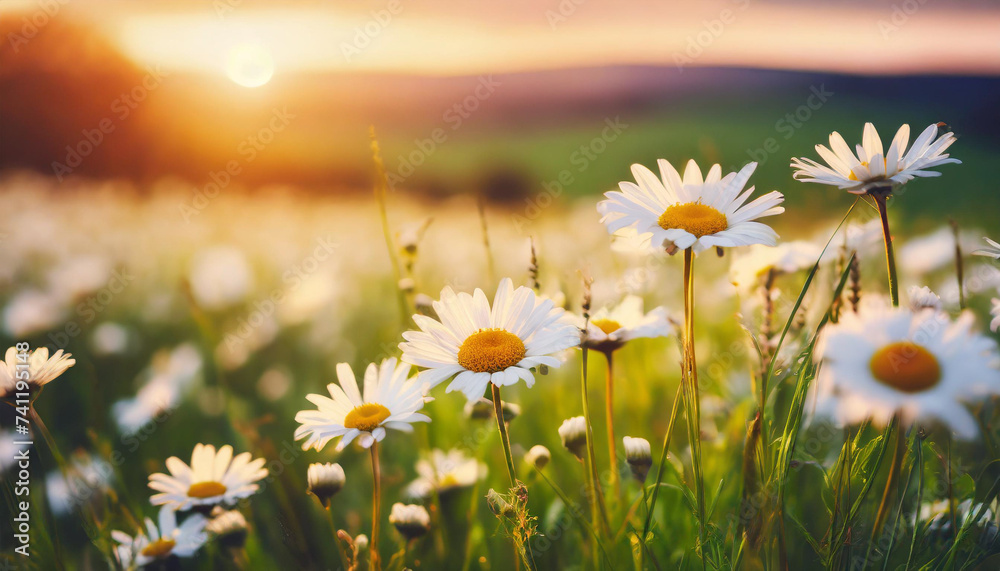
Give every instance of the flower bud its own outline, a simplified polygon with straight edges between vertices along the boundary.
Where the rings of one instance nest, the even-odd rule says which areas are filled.
[[[506,499],[493,489],[491,487],[486,496],[487,502],[492,512],[499,517],[511,517],[514,513],[514,508]]]
[[[519,405],[505,401],[501,401],[501,408],[504,422],[509,423],[514,419],[521,414],[521,408]]]
[[[339,464],[333,463],[328,463],[324,464],[318,463],[313,463],[308,467],[307,474],[308,490],[318,498],[324,507],[329,507],[330,498],[341,490],[345,483],[346,477],[343,469]]]
[[[390,523],[393,524],[399,533],[408,539],[414,539],[422,536],[427,533],[430,527],[430,517],[428,511],[422,505],[406,505],[397,502],[392,506],[389,518]]]
[[[494,406],[493,401],[487,398],[480,398],[476,400],[467,402],[465,406],[464,413],[468,418],[476,420],[485,420],[494,418]],[[504,421],[508,423],[521,414],[521,408],[518,404],[501,401],[501,408],[504,419]]]
[[[493,416],[493,404],[491,400],[486,398],[480,398],[473,401],[468,401],[465,406],[464,411],[466,417],[476,420],[482,420],[491,419]]]
[[[243,514],[237,510],[228,510],[223,512],[212,519],[205,525],[205,530],[217,537],[218,541],[224,545],[232,547],[241,547],[245,544],[248,533],[248,529],[247,522]]]
[[[530,465],[539,470],[543,469],[551,460],[551,453],[549,449],[542,445],[534,445],[524,456],[524,460]]]
[[[635,479],[641,483],[645,482],[646,477],[652,464],[651,446],[647,440],[642,438],[636,438],[625,436],[623,440],[625,451],[625,457]]]
[[[360,552],[366,551],[369,545],[369,540],[366,534],[358,534],[354,539],[354,546],[357,551]]]
[[[438,320],[437,314],[433,307],[434,301],[431,297],[423,293],[417,293],[414,297],[414,302],[415,308],[418,314],[428,316]]]
[[[587,426],[584,416],[578,416],[567,419],[558,427],[558,432],[565,448],[575,455],[578,459],[583,460],[586,448]]]

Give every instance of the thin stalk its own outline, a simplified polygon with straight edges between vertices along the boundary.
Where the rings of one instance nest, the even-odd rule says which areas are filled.
[[[765,414],[768,390],[768,372],[771,361],[777,357],[772,350],[772,345],[774,306],[772,294],[776,275],[776,271],[772,268],[768,273],[763,287],[764,291],[764,318],[761,329],[761,382],[758,407],[760,431],[760,442],[765,443],[761,448],[761,457],[759,465],[763,467],[770,464],[769,454],[770,448],[767,444],[769,441]]]
[[[518,493],[524,490],[524,486],[517,479],[506,424],[503,415],[500,387],[490,383],[495,414],[504,452],[512,490],[518,489]],[[527,569],[531,570],[535,568],[533,555],[529,537],[521,541],[515,533],[514,540],[515,547],[523,558]],[[519,568],[519,559],[515,559],[515,569]],[[527,511],[526,502],[522,508]]]
[[[32,404],[28,408],[30,422],[39,429],[49,450],[56,462],[59,470],[64,478],[68,480],[68,466],[67,462],[61,453],[52,435]]]
[[[582,347],[582,370],[581,385],[582,399],[586,428],[585,434],[587,449],[587,454],[585,463],[589,481],[588,489],[592,515],[595,527],[599,525],[604,534],[610,534],[610,527],[601,489],[596,462],[589,402],[588,379],[587,364],[588,348]]]
[[[888,439],[884,434],[874,454],[876,456],[871,475],[863,484],[857,498],[855,498],[849,511],[847,517],[847,521],[843,530],[835,539],[834,544],[841,544],[846,536],[852,522],[856,516],[869,491],[875,480],[875,474],[879,471],[886,452],[888,448]],[[898,420],[895,415],[887,428],[886,434],[896,427]]]
[[[496,283],[496,276],[495,263],[493,257],[489,238],[488,227],[486,216],[485,196],[480,192],[477,200],[478,212],[481,226],[482,238],[486,256],[487,263],[488,277],[491,283]]]
[[[958,536],[957,517],[956,501],[953,486],[952,463],[952,441],[951,434],[949,433],[945,436],[946,456],[946,468],[947,490],[949,509],[949,516],[956,544]]]
[[[563,490],[549,478],[545,475],[543,471],[536,468],[536,471],[539,475],[559,497],[560,499],[573,516],[580,522],[581,526],[585,528],[594,539],[602,555],[605,562],[609,568],[613,567],[610,559],[596,530],[580,514],[576,504],[570,500]]]
[[[876,203],[881,220],[883,232],[889,284],[890,299],[894,307],[899,307],[899,286],[894,252],[891,233],[889,227],[886,201],[888,197],[888,193],[880,193],[882,192],[871,195]]]
[[[913,527],[910,546],[906,563],[905,570],[909,570],[911,566],[914,551],[917,540],[917,534],[919,523],[919,516],[922,499],[924,478],[923,453],[923,443],[918,429],[916,440],[916,453],[915,468],[917,471],[918,484],[916,501],[913,518]]]
[[[905,439],[904,432],[897,417],[895,422],[889,424],[885,434],[886,439],[890,437],[890,432],[895,425],[895,443],[893,455],[882,498],[877,512],[872,531],[872,543],[876,542],[888,515],[892,496],[898,484],[905,448]]]
[[[817,260],[808,274],[796,300],[794,303],[776,344],[772,349],[772,354],[778,355],[786,337],[795,319],[795,317],[812,283],[815,276],[818,272],[822,258],[840,229],[845,223],[862,197],[859,197],[847,211],[842,219],[826,243]],[[768,364],[763,386],[767,387],[774,373],[775,365],[778,359],[771,359]]]
[[[883,555],[883,562],[882,571],[887,571],[891,557],[896,541],[896,537],[898,529],[899,521],[902,516],[904,502],[906,494],[909,489],[910,482],[912,481],[913,470],[912,466],[908,471],[907,477],[900,495],[898,508],[894,519],[892,523],[891,532],[889,543]],[[911,444],[917,441],[915,432],[910,443]],[[869,551],[872,549],[870,545]],[[866,561],[868,556],[866,553]]]
[[[350,568],[350,563],[345,552],[341,541],[338,536],[338,531],[332,507],[332,505],[326,507],[326,511],[328,512],[329,519],[333,536],[333,540],[343,567],[345,570]]]
[[[845,426],[844,431],[844,445],[838,460],[839,467],[834,494],[834,508],[831,515],[831,522],[825,539],[832,538],[837,529],[838,519],[842,511],[849,511],[850,501],[850,455],[853,442],[850,433],[850,426]],[[828,567],[836,558],[841,548],[837,545],[831,545],[828,560]]]
[[[656,476],[656,482],[654,486],[652,496],[647,511],[643,529],[642,541],[645,542],[648,535],[654,510],[662,480],[670,443],[671,437],[679,409],[683,389],[683,385],[679,386],[675,396],[671,414],[667,429],[664,436],[664,440]]]
[[[622,495],[618,466],[616,442],[614,427],[614,414],[613,410],[614,388],[613,361],[613,351],[609,350],[604,353],[606,358],[607,365],[606,378],[606,418],[609,452],[609,457],[611,484],[614,491],[615,498],[620,499]]]
[[[378,451],[378,443],[374,442],[370,448],[373,480],[372,525],[372,534],[370,540],[370,551],[369,566],[370,570],[374,571],[381,569],[378,545],[380,522],[381,492],[381,472]]]
[[[28,414],[30,423],[39,429],[44,439],[49,450],[56,462],[59,470],[64,480],[69,484],[69,478],[68,465],[58,448],[54,439],[34,407],[33,402],[28,405]],[[60,569],[65,568],[62,566],[63,556],[61,543],[58,532],[52,534],[53,548],[55,552],[56,560],[59,564]],[[91,516],[94,520],[93,525],[99,525],[96,515],[91,507]],[[85,518],[81,518],[87,526],[90,524]],[[46,503],[49,499],[46,494]],[[54,521],[49,523],[54,525]],[[86,505],[90,506],[89,501]]]
[[[692,465],[697,502],[699,534],[699,547],[702,551],[703,568],[707,568],[705,550],[706,530],[706,505],[704,486],[704,479],[701,462],[700,400],[698,391],[697,367],[694,343],[694,281],[693,268],[694,254],[692,248],[687,248],[684,253],[684,316],[685,322],[684,345],[684,374],[686,414],[690,444],[692,448]]]
[[[387,178],[374,127],[370,127],[371,147],[376,170],[375,175],[374,194],[379,210],[380,220],[385,240],[392,266],[402,323],[406,324],[410,318],[409,304],[405,293],[399,286],[402,276],[402,272],[397,249],[391,233],[387,213]]]
[[[517,487],[517,478],[505,421],[503,415],[500,389],[497,385],[490,383],[495,414],[505,456],[511,487]]]

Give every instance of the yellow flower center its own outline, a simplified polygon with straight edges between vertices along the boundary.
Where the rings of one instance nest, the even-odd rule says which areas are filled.
[[[517,336],[503,329],[481,329],[466,338],[459,349],[457,359],[459,364],[469,371],[490,373],[502,371],[509,367],[516,365],[525,357],[526,349],[522,340]]]
[[[150,543],[140,551],[141,555],[153,558],[161,558],[170,554],[176,544],[175,540],[169,539],[162,538]]]
[[[392,414],[387,407],[377,403],[365,403],[356,407],[349,412],[345,418],[344,425],[347,428],[354,428],[366,432],[371,432],[376,428]]]
[[[880,382],[902,392],[915,393],[929,389],[938,384],[941,378],[941,369],[937,358],[924,348],[914,343],[907,341],[901,341],[884,346],[875,353],[871,359],[869,365],[873,376]]]
[[[855,174],[852,169],[849,175],[849,180],[858,181],[858,180]],[[867,168],[869,166],[869,162],[865,161],[861,161],[860,164]],[[884,165],[887,165],[887,159],[883,157],[883,161]]]
[[[193,483],[189,488],[187,495],[190,497],[199,498],[207,498],[224,495],[227,490],[227,487],[219,482],[210,481]]]
[[[607,319],[595,319],[591,321],[591,323],[606,334],[610,334],[617,330],[621,328],[621,324],[615,320]]]
[[[718,233],[728,228],[726,216],[714,208],[710,206],[695,202],[675,204],[668,207],[658,219],[659,226],[665,230],[674,229],[683,229],[698,238],[707,235]]]
[[[452,474],[447,474],[440,478],[439,484],[439,488],[445,489],[454,487],[458,487],[460,484],[456,477]]]

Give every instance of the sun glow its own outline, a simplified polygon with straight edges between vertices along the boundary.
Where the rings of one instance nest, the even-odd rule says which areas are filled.
[[[226,74],[233,82],[244,87],[252,88],[262,86],[270,81],[274,73],[274,61],[269,51],[261,45],[252,43],[243,43],[235,46],[229,50],[225,68]]]

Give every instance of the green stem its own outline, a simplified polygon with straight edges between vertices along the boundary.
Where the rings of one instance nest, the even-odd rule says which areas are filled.
[[[32,424],[38,428],[49,450],[56,462],[58,468],[65,479],[68,479],[68,465],[55,442],[53,437],[32,404],[28,407],[29,413],[29,419]]]
[[[342,543],[339,538],[337,533],[338,531],[335,521],[332,505],[326,506],[331,526],[333,540],[343,567],[345,570],[350,568],[350,563],[344,550]]]
[[[378,543],[380,524],[381,490],[380,479],[381,481],[381,472],[378,451],[378,442],[374,442],[370,448],[373,478],[372,527],[372,533],[370,541],[370,551],[369,566],[370,570],[375,571],[381,568],[378,547]]]
[[[679,408],[683,389],[683,385],[678,387],[674,401],[667,429],[664,438],[663,445],[657,471],[656,481],[646,514],[646,518],[644,523],[642,541],[645,542],[648,535],[654,510],[662,480],[672,434]]]
[[[570,512],[590,534],[595,541],[603,557],[605,562],[609,567],[613,566],[600,538],[596,531],[580,514],[576,504],[570,500],[563,490],[549,478],[544,474],[542,470],[535,468],[536,471],[539,475],[559,497],[563,503]],[[595,568],[597,567],[595,560]]]
[[[893,307],[899,307],[899,286],[894,252],[891,233],[889,227],[886,201],[890,192],[876,192],[872,196],[876,204],[881,220],[883,232],[887,265],[890,297]]]
[[[490,383],[495,414],[501,439],[511,485],[511,487],[516,487],[517,483],[517,479],[508,435],[502,409],[502,403],[500,389],[497,385]]]
[[[918,487],[913,519],[913,526],[910,546],[905,567],[906,571],[910,569],[917,538],[917,534],[919,522],[920,509],[922,501],[924,476],[923,455],[923,442],[918,431],[916,438],[916,461],[915,468],[917,469]]]
[[[895,426],[895,445],[890,469],[881,501],[875,519],[872,532],[872,543],[876,542],[888,515],[891,505],[891,499],[899,480],[905,448],[904,443],[905,439],[903,430],[898,415],[894,422],[889,424],[884,437],[889,439],[891,432]]]
[[[512,491],[518,495],[517,500],[523,503],[518,508],[519,512],[522,508],[527,514],[527,504],[519,496],[521,492],[525,490],[524,486],[517,479],[505,420],[503,415],[500,389],[497,385],[490,383],[495,414],[505,456]],[[523,539],[518,539],[519,535],[515,533],[514,538],[515,548],[523,558],[526,567],[529,571],[535,568],[533,555],[530,543],[530,535],[524,536]]]
[[[949,516],[951,523],[951,527],[957,545],[958,534],[956,500],[954,493],[952,467],[952,440],[950,432],[945,436],[946,456],[946,468],[947,490],[947,496],[949,507]]]
[[[617,457],[616,440],[614,428],[614,386],[613,363],[613,351],[608,350],[605,354],[607,363],[606,378],[606,419],[609,453],[609,464],[611,468],[610,476],[615,498],[619,501],[622,496]]]
[[[585,435],[587,448],[586,465],[589,482],[589,498],[595,527],[600,524],[600,529],[606,534],[610,534],[610,527],[600,485],[596,462],[589,402],[588,377],[587,366],[588,348],[582,347],[582,379],[581,383],[582,399],[586,428]]]
[[[684,344],[684,376],[686,411],[689,439],[692,450],[692,466],[697,502],[699,534],[699,549],[702,554],[703,569],[707,567],[705,551],[706,529],[706,505],[704,486],[704,479],[701,462],[700,399],[698,391],[697,367],[694,342],[694,276],[693,272],[694,252],[689,248],[684,251],[684,317],[685,321]]]
[[[899,525],[899,521],[902,516],[905,499],[912,478],[913,472],[912,466],[909,470],[899,498],[899,506],[896,512],[896,515],[891,525],[891,533],[888,545],[883,555],[883,562],[882,571],[887,571],[891,558],[892,552],[896,542],[896,537]],[[914,432],[909,445],[917,441],[916,436]],[[869,549],[875,545],[873,543]]]

